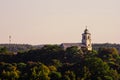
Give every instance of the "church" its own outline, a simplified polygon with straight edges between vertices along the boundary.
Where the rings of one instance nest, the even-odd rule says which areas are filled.
[[[79,48],[85,48],[90,51],[92,50],[91,36],[91,34],[87,28],[86,28],[83,33],[82,36],[82,38],[81,43],[62,43],[61,46],[65,49],[69,48],[67,47],[77,46]]]

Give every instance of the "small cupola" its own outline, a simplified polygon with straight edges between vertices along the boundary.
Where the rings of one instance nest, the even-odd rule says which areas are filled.
[[[88,29],[86,28],[84,31],[85,34],[89,33]]]

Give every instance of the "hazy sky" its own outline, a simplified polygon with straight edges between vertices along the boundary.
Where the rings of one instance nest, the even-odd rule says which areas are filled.
[[[0,0],[0,43],[8,43],[8,38],[10,34],[12,37],[12,43],[19,43],[38,44],[46,44],[46,43],[50,44],[54,44],[74,42],[81,42],[81,34],[82,34],[87,24],[88,28],[92,35],[92,42],[95,43],[107,43],[105,42],[114,43],[120,43],[120,0]]]

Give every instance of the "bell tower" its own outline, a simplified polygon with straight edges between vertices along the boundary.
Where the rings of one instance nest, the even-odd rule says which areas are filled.
[[[87,50],[91,51],[92,49],[91,39],[91,35],[88,30],[86,26],[86,30],[85,28],[83,35],[82,33],[82,45],[87,48]]]

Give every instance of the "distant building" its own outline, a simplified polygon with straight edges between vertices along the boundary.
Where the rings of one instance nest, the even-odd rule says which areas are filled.
[[[82,42],[80,43],[62,43],[61,46],[65,49],[69,48],[67,47],[77,46],[79,48],[86,48],[86,49],[91,51],[92,49],[91,36],[91,35],[88,30],[87,27],[84,31],[84,33],[82,35]]]

